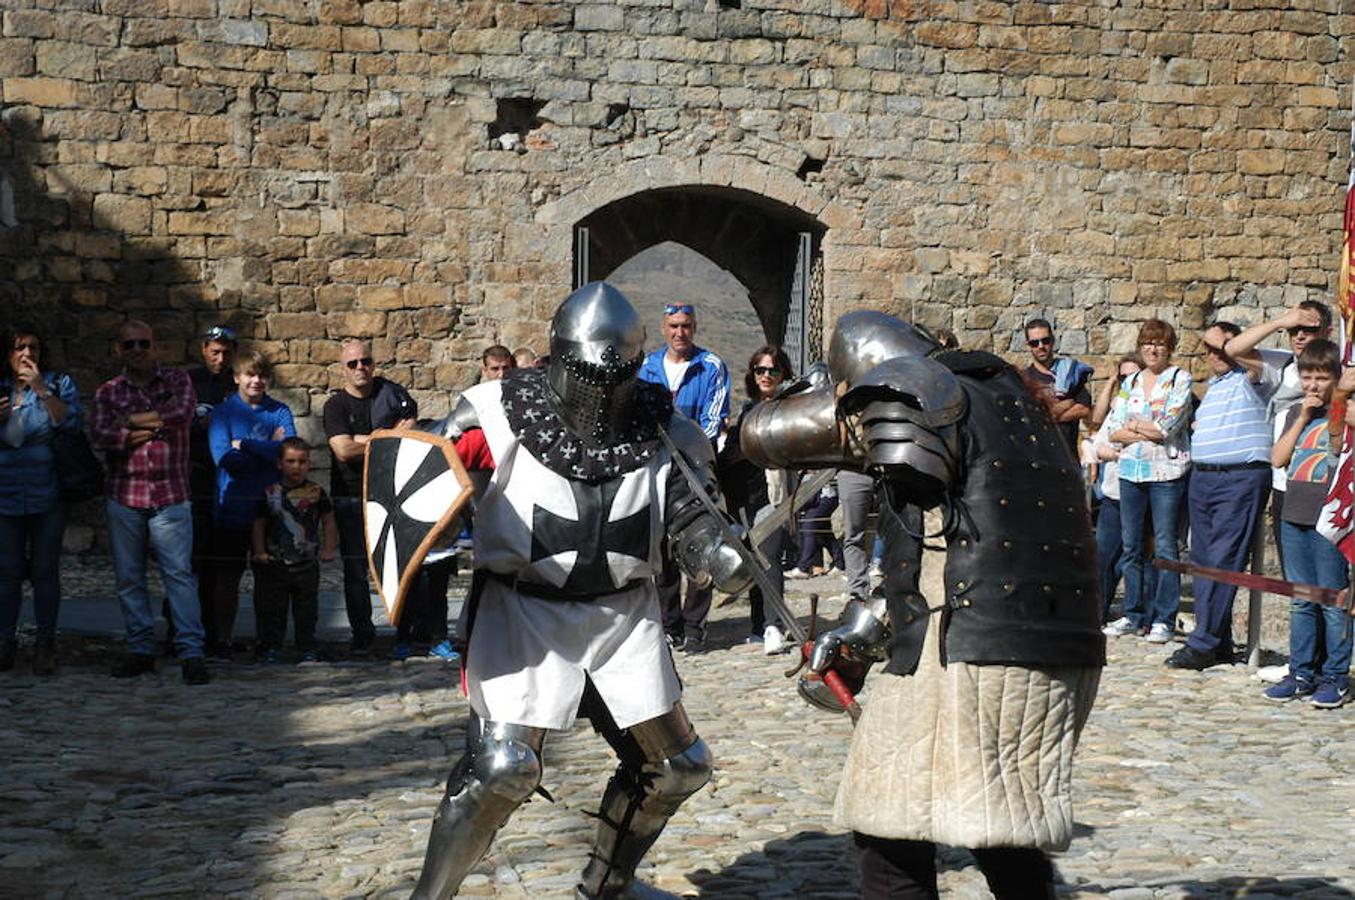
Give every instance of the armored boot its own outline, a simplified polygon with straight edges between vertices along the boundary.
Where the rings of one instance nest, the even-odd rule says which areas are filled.
[[[455,893],[467,873],[487,851],[495,835],[516,809],[536,790],[541,778],[541,751],[546,730],[480,720],[473,716],[468,726],[468,749],[449,776],[446,792],[432,825],[423,868],[412,898],[416,900],[445,900]]]
[[[708,748],[695,732],[680,703],[667,714],[634,726],[625,732],[638,750],[638,759],[628,759],[629,754],[622,754],[622,762],[606,788],[598,815],[599,827],[595,845],[576,891],[578,900],[608,900],[622,896],[634,877],[636,867],[680,805],[710,780],[713,762]]]

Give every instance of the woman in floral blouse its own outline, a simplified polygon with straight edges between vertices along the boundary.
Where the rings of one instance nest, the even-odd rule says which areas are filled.
[[[1154,596],[1147,596],[1145,570],[1144,523],[1151,517],[1156,555],[1162,559],[1178,560],[1178,523],[1181,504],[1184,500],[1189,459],[1192,378],[1188,372],[1170,363],[1177,341],[1173,327],[1165,322],[1154,318],[1142,324],[1136,345],[1146,368],[1124,381],[1106,425],[1112,444],[1119,448],[1122,531],[1125,595],[1122,617],[1104,628],[1108,636],[1147,633],[1147,641],[1166,644],[1173,636],[1180,595],[1180,575],[1172,572],[1160,571]]]

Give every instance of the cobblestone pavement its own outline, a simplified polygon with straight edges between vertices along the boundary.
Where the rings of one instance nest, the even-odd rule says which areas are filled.
[[[174,666],[130,684],[105,676],[114,645],[94,639],[63,639],[60,677],[43,681],[25,674],[26,660],[0,680],[0,893],[7,897],[404,897],[412,887],[443,780],[460,749],[466,705],[455,689],[455,670],[427,660],[400,663],[348,661],[302,666],[217,665],[210,687],[185,687]],[[1355,897],[1355,734],[1351,709],[1322,713],[1305,704],[1271,705],[1241,665],[1200,674],[1169,671],[1160,664],[1170,649],[1126,638],[1113,642],[1099,701],[1080,746],[1075,785],[1079,837],[1056,861],[1069,897]],[[738,605],[715,612],[710,653],[681,657],[688,710],[718,759],[715,779],[681,809],[640,870],[645,883],[676,895],[724,898],[828,898],[856,896],[850,839],[832,825],[829,812],[850,731],[848,721],[806,708],[782,674],[790,657],[765,658],[758,647],[742,645],[747,608]],[[509,822],[488,858],[464,884],[462,896],[566,898],[592,839],[594,808],[613,763],[603,741],[582,725],[548,743],[545,785],[557,802],[533,799]],[[942,883],[947,897],[988,897],[965,853],[945,850]],[[807,612],[806,589],[841,589],[823,578],[792,584],[792,604]]]

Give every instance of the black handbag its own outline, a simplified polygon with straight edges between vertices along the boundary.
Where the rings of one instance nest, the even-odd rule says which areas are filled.
[[[78,502],[103,496],[105,487],[105,472],[92,447],[89,439],[83,431],[56,429],[52,433],[50,444],[54,459],[60,495],[65,502]]]

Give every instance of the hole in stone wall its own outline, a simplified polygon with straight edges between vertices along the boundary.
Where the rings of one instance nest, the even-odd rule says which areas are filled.
[[[723,9],[742,9],[742,0],[718,0],[718,6]]]
[[[541,126],[541,122],[538,115],[547,103],[530,98],[502,98],[497,101],[496,120],[488,126],[488,137],[492,145],[504,149],[517,149],[528,132]]]
[[[807,157],[799,167],[796,174],[799,179],[806,180],[810,174],[819,173],[823,171],[825,164],[825,160],[811,158]]]
[[[630,111],[630,107],[624,103],[614,103],[608,105],[605,123],[606,126],[611,127],[620,118]]]

